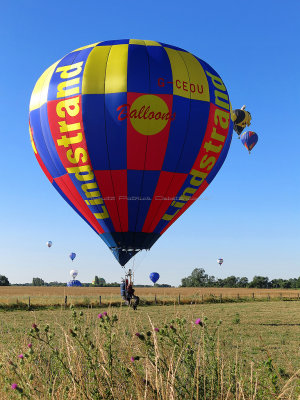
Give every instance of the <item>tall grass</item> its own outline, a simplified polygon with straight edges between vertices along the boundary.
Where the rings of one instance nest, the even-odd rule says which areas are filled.
[[[48,399],[72,399],[163,400],[185,399],[190,400],[214,400],[249,399],[253,400],[296,399],[299,394],[300,378],[299,371],[289,375],[281,368],[275,364],[271,357],[258,363],[240,359],[238,351],[230,356],[225,353],[219,335],[223,322],[211,323],[204,316],[193,321],[189,318],[175,318],[159,326],[155,325],[149,316],[146,324],[137,320],[132,310],[114,312],[110,308],[107,313],[87,312],[71,309],[67,323],[55,323],[43,326],[33,322],[30,330],[20,345],[8,348],[1,356],[0,375],[0,398],[4,400],[18,398],[37,400]]]

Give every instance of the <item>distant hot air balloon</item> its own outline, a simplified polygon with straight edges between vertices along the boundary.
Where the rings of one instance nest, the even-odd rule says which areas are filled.
[[[50,248],[52,245],[52,241],[49,241],[45,244]]]
[[[251,151],[258,141],[258,136],[255,132],[249,131],[245,132],[241,135],[241,141],[244,146],[248,149],[249,153],[249,155]]]
[[[158,280],[160,277],[160,275],[156,272],[152,272],[149,277],[151,281],[155,284]]]
[[[246,105],[241,108],[242,109],[238,109],[232,110],[231,115],[232,120],[234,124],[233,127],[234,131],[238,134],[238,137],[242,133],[246,126],[250,126],[251,124],[251,120],[252,118],[250,112],[245,110]]]
[[[223,264],[223,259],[221,258],[220,257],[217,261],[220,266]]]
[[[229,95],[221,78],[209,64],[188,52],[175,46],[148,40],[129,39],[99,42],[73,51],[49,67],[38,80],[32,94],[30,104],[30,138],[38,162],[51,183],[59,193],[107,244],[120,264],[124,266],[137,252],[144,249],[149,250],[160,237],[194,202],[207,188],[223,165],[231,143],[233,124],[231,120]]]
[[[78,270],[72,270],[71,269],[70,274],[73,280],[75,279],[78,274]]]
[[[76,255],[76,253],[72,252],[72,254],[71,252],[69,256],[72,261],[75,259]]]

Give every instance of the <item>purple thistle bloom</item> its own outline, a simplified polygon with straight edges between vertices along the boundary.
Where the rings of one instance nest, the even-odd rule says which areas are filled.
[[[159,329],[158,328],[154,328],[154,331],[159,332]]]
[[[18,388],[18,385],[15,383],[14,382],[11,386],[11,390],[12,389],[14,390]]]
[[[174,329],[173,325],[170,325],[170,329]]]
[[[107,312],[104,312],[103,315],[106,316],[107,316]]]
[[[135,336],[140,337],[140,333],[136,332],[138,333],[135,333]]]
[[[37,327],[38,326],[34,323],[33,325],[32,323],[32,328],[36,329]]]
[[[25,357],[23,356],[25,355],[21,354],[17,356],[19,357],[17,358],[23,359]]]
[[[104,317],[103,316],[100,312],[100,314],[98,314],[98,318],[100,319]]]
[[[199,317],[197,320],[196,318],[195,324],[202,326],[203,326],[203,323]]]
[[[135,360],[135,358],[133,356],[130,358],[131,362],[134,362]]]
[[[32,344],[30,342],[28,345],[28,348],[32,348]]]

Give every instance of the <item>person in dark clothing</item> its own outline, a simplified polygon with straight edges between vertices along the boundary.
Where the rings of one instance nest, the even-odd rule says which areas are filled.
[[[126,293],[127,291],[127,302],[128,300],[129,304],[132,304],[133,309],[136,310],[139,303],[139,297],[135,295],[134,296],[135,290],[133,288],[131,283],[130,283],[127,288]],[[133,302],[131,301],[134,300]]]

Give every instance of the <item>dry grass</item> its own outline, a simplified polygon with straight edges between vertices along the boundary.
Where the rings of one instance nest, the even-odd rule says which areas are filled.
[[[57,305],[64,304],[65,296],[68,296],[68,303],[75,304],[95,305],[99,304],[99,296],[101,296],[101,301],[104,305],[120,302],[120,289],[116,287],[55,287],[9,286],[11,287],[0,287],[0,304],[9,304],[24,303],[28,304],[29,296],[32,305]],[[179,295],[181,303],[200,303],[209,299],[221,300],[232,299],[238,300],[255,298],[256,299],[273,299],[277,298],[292,299],[299,299],[300,294],[300,290],[272,289],[224,288],[162,288],[155,287],[151,288],[136,288],[136,293],[143,301],[153,303],[156,296],[157,302],[178,302]]]

